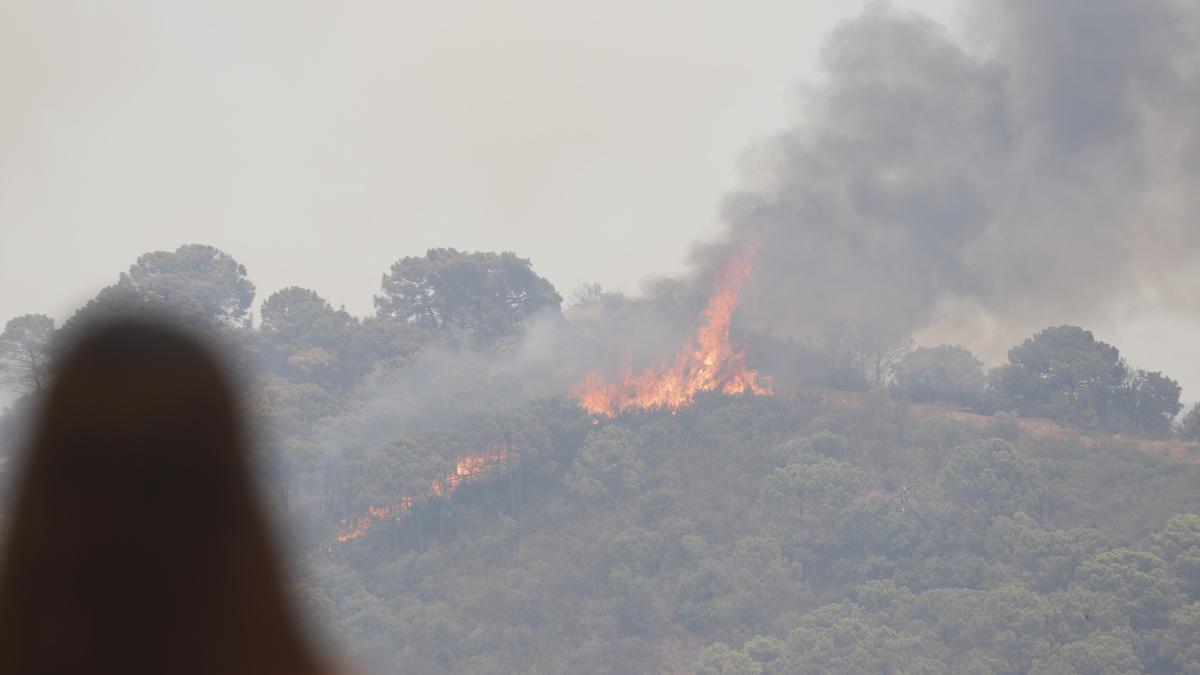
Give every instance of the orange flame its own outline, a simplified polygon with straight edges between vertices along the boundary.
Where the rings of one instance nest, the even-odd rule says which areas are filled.
[[[453,470],[442,480],[433,480],[427,492],[427,496],[440,497],[450,497],[461,485],[478,481],[508,462],[510,455],[507,445],[489,444],[483,453],[468,455],[458,459]],[[372,526],[389,519],[399,522],[412,509],[414,500],[413,496],[405,496],[391,506],[369,506],[367,515],[343,518],[336,537],[339,542],[347,542],[365,535]]]
[[[624,410],[664,408],[675,410],[692,402],[697,393],[718,390],[728,394],[752,393],[756,395],[772,394],[769,384],[759,384],[757,372],[746,368],[744,351],[733,349],[730,338],[730,327],[739,292],[751,273],[751,261],[757,245],[751,243],[740,253],[727,261],[717,272],[716,291],[701,314],[704,320],[694,340],[689,340],[683,345],[672,364],[648,368],[635,376],[627,360],[622,369],[619,382],[609,382],[600,370],[591,370],[572,391],[582,407],[594,414],[613,416]]]

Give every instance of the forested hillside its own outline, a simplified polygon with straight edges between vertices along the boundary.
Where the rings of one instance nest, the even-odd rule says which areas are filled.
[[[1200,467],[1190,461],[1147,455],[1131,443],[1093,442],[1078,436],[1036,437],[1002,420],[981,432],[934,414],[917,416],[879,391],[858,407],[829,406],[807,397],[782,399],[709,397],[678,413],[646,413],[594,424],[567,402],[539,402],[489,422],[497,429],[519,429],[529,448],[513,485],[507,476],[426,505],[399,522],[382,522],[358,539],[307,555],[301,593],[323,625],[332,626],[357,657],[379,668],[419,672],[599,672],[824,673],[899,672],[1195,672],[1200,609]],[[394,446],[382,448],[370,474],[403,456]]]
[[[439,250],[399,261],[384,277],[377,315],[363,320],[333,308],[313,291],[291,287],[267,297],[256,325],[248,315],[255,289],[245,269],[223,251],[187,245],[174,252],[148,253],[59,329],[43,315],[17,317],[2,334],[5,374],[26,395],[4,414],[7,442],[49,379],[56,350],[89,321],[132,312],[169,315],[224,348],[243,378],[260,441],[265,496],[287,530],[298,577],[292,589],[329,650],[376,672],[1031,673],[1200,673],[1200,451],[1195,444],[1200,412],[1175,425],[1181,389],[1170,378],[1129,367],[1115,349],[1077,327],[1048,328],[1011,350],[1009,362],[989,372],[962,346],[915,348],[908,339],[843,325],[822,342],[779,342],[748,334],[745,356],[728,344],[735,289],[718,284],[703,316],[698,355],[711,343],[731,366],[709,372],[684,349],[670,367],[642,370],[636,377],[699,383],[691,395],[645,401],[607,385],[620,409],[589,410],[574,359],[612,338],[609,327],[647,310],[637,301],[582,288],[564,319],[558,293],[516,256]],[[762,381],[738,395],[720,392],[722,372]]]

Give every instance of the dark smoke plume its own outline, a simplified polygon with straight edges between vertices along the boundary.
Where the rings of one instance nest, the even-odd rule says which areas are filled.
[[[834,30],[820,56],[826,79],[802,91],[794,125],[747,156],[747,188],[726,200],[727,243],[757,235],[761,243],[752,282],[743,293],[741,321],[754,330],[782,336],[813,336],[832,321],[868,322],[901,331],[921,331],[974,343],[1010,339],[1047,324],[1094,319],[1147,297],[1166,302],[1188,302],[1178,284],[1186,266],[1197,264],[1200,225],[1195,216],[1200,174],[1200,7],[1183,0],[988,0],[972,4],[965,44],[925,17],[876,4]],[[725,244],[701,247],[696,258],[705,270],[727,253]]]

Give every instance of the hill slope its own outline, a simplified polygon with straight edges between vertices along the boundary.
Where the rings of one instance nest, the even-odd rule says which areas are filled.
[[[1200,466],[1177,458],[1141,452],[1132,441],[1030,433],[1003,421],[983,426],[932,411],[891,404],[881,392],[851,405],[831,405],[814,396],[766,398],[712,396],[676,413],[646,413],[594,421],[570,404],[540,402],[519,413],[520,425],[491,421],[492,428],[518,428],[530,448],[507,477],[461,488],[449,499],[430,499],[402,519],[384,521],[358,539],[308,555],[299,595],[353,659],[379,672],[721,672],[725,673],[846,672],[1094,672],[1194,672],[1200,665],[1200,492]]]

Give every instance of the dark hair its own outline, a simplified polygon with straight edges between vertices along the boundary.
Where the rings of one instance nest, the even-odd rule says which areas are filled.
[[[151,321],[124,319],[90,330],[62,358],[21,465],[0,575],[0,673],[154,672],[159,673],[316,673],[319,668],[284,597],[280,567],[252,482],[244,432],[231,384],[214,356],[199,341],[175,329]]]

